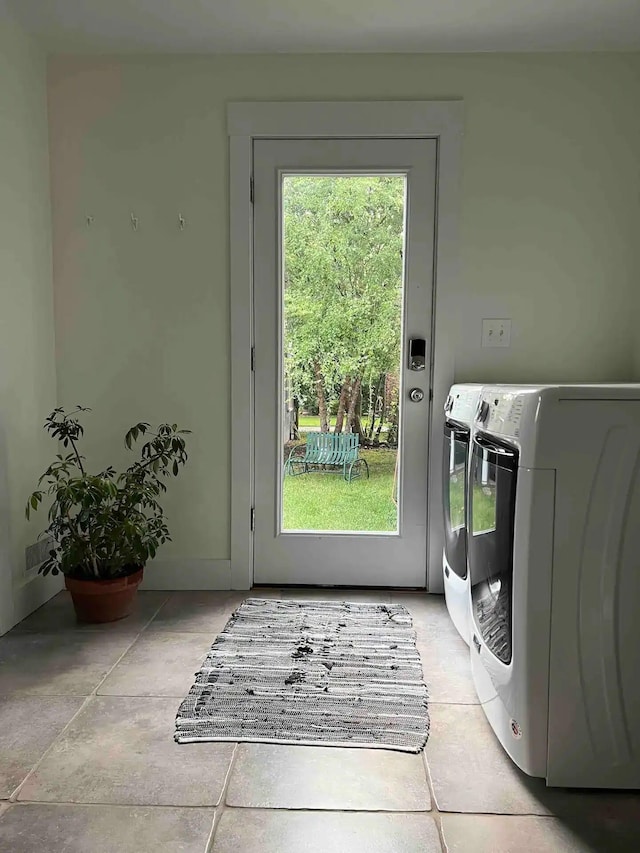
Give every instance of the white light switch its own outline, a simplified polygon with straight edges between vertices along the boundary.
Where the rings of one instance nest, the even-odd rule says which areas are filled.
[[[482,320],[482,347],[510,347],[511,319],[488,318]]]

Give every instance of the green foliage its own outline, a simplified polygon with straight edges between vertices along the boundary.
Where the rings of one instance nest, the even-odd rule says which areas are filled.
[[[398,369],[400,357],[400,317],[402,298],[404,210],[405,180],[399,176],[304,176],[286,177],[283,187],[285,294],[285,352],[287,372],[295,392],[306,396],[313,381],[313,364],[318,362],[328,386],[342,383],[347,375],[365,378]]]
[[[158,497],[167,490],[163,478],[177,475],[187,460],[185,437],[190,431],[178,429],[177,425],[161,424],[154,433],[145,422],[137,423],[126,433],[125,444],[130,450],[142,435],[149,439],[140,447],[140,458],[119,475],[111,466],[96,475],[85,471],[85,457],[79,453],[78,446],[85,430],[76,416],[91,410],[80,406],[68,414],[59,406],[46,419],[44,428],[70,452],[64,455],[60,453],[39,479],[39,488],[30,497],[26,506],[27,520],[48,495],[53,498],[48,513],[49,524],[43,534],[52,537],[54,546],[39,570],[43,575],[62,573],[78,579],[109,579],[129,574],[155,556],[157,548],[171,539]]]

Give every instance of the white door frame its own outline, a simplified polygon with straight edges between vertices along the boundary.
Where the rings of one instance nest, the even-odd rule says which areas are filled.
[[[443,404],[454,377],[454,355],[450,333],[456,317],[452,298],[457,277],[459,185],[464,104],[459,101],[280,102],[231,102],[227,109],[227,128],[230,139],[230,266],[231,324],[231,589],[250,589],[253,582],[253,551],[251,513],[253,502],[253,470],[254,448],[252,351],[253,339],[252,295],[252,214],[251,187],[253,139],[263,138],[431,138],[437,141],[436,237],[434,250],[434,305],[431,340],[431,385],[433,393],[432,414],[429,429],[429,496],[427,542],[428,590],[442,592],[442,554],[441,493]]]

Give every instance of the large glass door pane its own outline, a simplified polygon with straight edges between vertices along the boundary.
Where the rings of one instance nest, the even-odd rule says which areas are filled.
[[[398,458],[401,412],[400,382],[403,335],[403,308],[406,175],[391,174],[291,174],[282,176],[282,364],[283,432],[282,531],[366,532],[398,533]]]

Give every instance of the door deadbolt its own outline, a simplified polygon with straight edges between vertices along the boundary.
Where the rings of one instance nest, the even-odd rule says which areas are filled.
[[[418,388],[412,388],[409,392],[409,397],[412,402],[421,402],[424,398],[424,393],[422,389]]]
[[[426,340],[422,338],[412,338],[409,342],[409,369],[413,371],[420,371],[425,369],[426,361]]]

